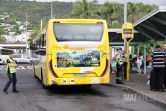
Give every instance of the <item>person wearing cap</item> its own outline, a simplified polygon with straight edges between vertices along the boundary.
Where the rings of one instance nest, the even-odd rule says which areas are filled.
[[[117,62],[116,66],[117,70],[116,79],[116,84],[124,84],[122,81],[122,73],[123,61],[123,57],[121,53],[122,53],[122,48],[118,47],[120,48],[117,48],[117,52],[116,61]]]
[[[11,83],[13,83],[13,92],[20,92],[16,90],[16,85],[17,81],[16,76],[16,67],[19,65],[17,65],[15,60],[13,60],[13,54],[11,51],[9,54],[9,59],[6,60],[6,74],[7,74],[9,79],[5,86],[3,90],[7,95],[9,93],[7,91]]]
[[[150,90],[152,91],[156,91],[165,92],[164,88],[163,87],[163,79],[165,64],[164,60],[165,62],[165,57],[166,57],[164,52],[160,50],[162,49],[161,48],[158,44],[156,47],[156,49],[152,54],[152,61],[153,73],[151,74],[150,81]]]

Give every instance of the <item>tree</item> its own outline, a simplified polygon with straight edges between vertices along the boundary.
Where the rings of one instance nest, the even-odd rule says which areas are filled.
[[[119,23],[118,21],[112,21],[112,28],[120,28]]]
[[[143,7],[144,11],[143,9],[143,15],[145,15],[150,12],[157,7],[154,5],[150,6],[152,5],[144,5],[144,9]]]
[[[41,23],[38,22],[36,23],[35,24],[33,29],[33,33],[31,34],[29,39],[28,40],[29,43],[31,44],[33,40],[37,35],[40,30],[40,25],[39,24]]]
[[[74,3],[74,7],[71,14],[71,17],[78,18],[83,18],[87,19],[92,18],[99,18],[99,16],[97,14],[97,10],[96,12],[97,9],[95,4],[97,3],[97,0],[92,0],[94,1],[89,2],[86,0],[81,0],[83,1],[78,1]]]
[[[127,4],[127,14],[129,19],[129,21],[130,19],[133,24],[135,22],[135,18],[138,13],[138,7],[135,3],[129,2]]]
[[[31,44],[33,40],[37,35],[39,31],[40,30],[34,30],[32,34],[31,34],[29,39],[28,40],[29,44]]]
[[[8,23],[12,24],[16,24],[16,20],[13,19]]]
[[[137,8],[138,12],[140,18],[144,16],[144,12],[145,8],[144,10],[145,7],[142,2],[140,2],[136,4],[138,9]]]
[[[108,27],[112,27],[113,16],[114,16],[117,10],[121,10],[121,9],[118,3],[114,2],[105,2],[102,9],[102,13],[104,14],[104,18],[107,22],[108,23]]]
[[[4,28],[1,28],[0,26],[0,36],[4,34],[5,32]]]
[[[5,38],[1,37],[1,34],[2,36],[5,32],[5,30],[4,29],[0,27],[0,42],[5,42],[6,41]]]
[[[4,37],[0,37],[0,42],[6,42],[6,39]]]
[[[0,18],[0,23],[4,23],[5,21],[1,19]]]

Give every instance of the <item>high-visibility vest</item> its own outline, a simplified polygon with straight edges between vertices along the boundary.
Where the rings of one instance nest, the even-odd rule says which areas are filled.
[[[120,64],[121,66],[123,63],[123,59],[121,54],[117,54],[120,55],[120,59],[119,57],[118,61]]]
[[[16,68],[14,67],[9,67],[7,62],[6,65],[7,63],[6,68],[6,73],[8,73],[8,67],[9,69],[11,74],[16,72]],[[10,63],[12,64],[16,64],[15,61],[9,58]]]

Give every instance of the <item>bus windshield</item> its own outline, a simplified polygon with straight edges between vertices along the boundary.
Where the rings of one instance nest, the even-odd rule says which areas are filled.
[[[100,42],[102,40],[103,32],[103,24],[60,24],[54,23],[54,32],[56,39],[58,42],[69,41],[93,41]]]

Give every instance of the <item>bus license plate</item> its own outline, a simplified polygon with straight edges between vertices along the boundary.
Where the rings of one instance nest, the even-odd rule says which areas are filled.
[[[75,73],[77,74],[73,74],[73,76],[86,76],[86,73]]]

